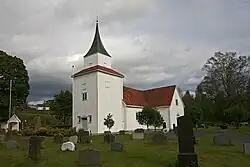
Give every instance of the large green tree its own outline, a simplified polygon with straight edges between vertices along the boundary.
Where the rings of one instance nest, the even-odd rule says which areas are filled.
[[[208,59],[202,69],[205,73],[204,79],[202,81],[198,86],[196,92],[196,100],[200,107],[204,116],[205,120],[209,120],[219,122],[223,122],[228,123],[233,121],[238,122],[247,118],[248,104],[250,99],[248,95],[250,82],[250,57],[246,56],[241,56],[234,52],[228,52],[224,53],[220,52],[216,52],[212,57]]]
[[[202,86],[205,92],[206,92],[210,99],[215,100],[216,96],[217,96],[218,92],[222,92],[225,99],[226,99],[226,103],[224,105],[225,108],[230,107],[228,106],[234,105],[241,101],[242,101],[244,94],[248,85],[247,84],[249,80],[250,75],[250,57],[245,56],[241,56],[234,52],[228,52],[224,53],[220,52],[216,52],[211,58],[209,58],[203,67],[203,71],[206,73],[204,78],[202,82]]]
[[[10,80],[12,80],[12,108],[16,108],[20,107],[26,103],[29,92],[30,87],[29,84],[29,78],[28,73],[24,64],[23,60],[15,56],[14,57],[0,50],[0,119],[7,119],[8,117],[9,100],[10,84]]]
[[[137,113],[137,118],[136,118],[139,124],[142,125],[146,125],[148,130],[149,126],[154,126],[156,130],[156,127],[158,127],[162,126],[164,121],[162,116],[161,116],[160,112],[153,108],[149,107],[144,107],[142,111]]]
[[[52,109],[56,118],[62,122],[65,125],[69,123],[71,118],[72,118],[72,93],[70,91],[66,90],[62,90],[60,93],[54,96],[54,101],[53,103],[50,101]]]

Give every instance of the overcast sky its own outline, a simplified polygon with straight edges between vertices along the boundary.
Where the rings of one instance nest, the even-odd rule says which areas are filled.
[[[201,68],[205,61],[217,51],[235,51],[247,55],[250,51],[250,0],[125,0],[27,0],[1,0],[0,7],[0,49],[23,59],[28,70],[30,78],[31,89],[29,101],[38,101],[49,98],[62,89],[71,89],[71,65],[75,65],[77,70],[83,67],[83,56],[88,50],[92,42],[94,33],[96,16],[99,16],[100,31],[102,40],[107,51],[112,55],[113,67],[125,75],[125,85],[141,89],[177,84],[183,90],[194,90],[202,77]]]

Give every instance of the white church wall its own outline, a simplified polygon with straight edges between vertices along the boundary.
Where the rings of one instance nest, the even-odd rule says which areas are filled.
[[[173,128],[173,124],[175,124],[177,127],[177,119],[179,116],[183,116],[184,114],[184,104],[181,98],[181,97],[178,92],[176,88],[175,90],[172,98],[172,100],[170,108],[170,119],[171,127],[170,125],[171,130]]]
[[[127,122],[126,120],[127,129],[125,130],[134,130],[138,128],[142,128],[146,129],[148,127],[144,125],[140,125],[136,119],[136,113],[142,111],[143,107],[131,107],[127,106],[126,111],[126,116]]]
[[[84,68],[87,68],[92,66],[99,65],[109,68],[111,68],[111,57],[109,57],[105,55],[98,53],[96,53],[90,56],[85,57],[84,60]]]
[[[82,124],[78,122],[78,117],[76,116],[82,116],[80,117],[92,115],[91,116],[91,122],[88,121],[88,127],[93,133],[97,132],[98,128],[97,107],[97,73],[92,73],[81,76],[74,78],[73,83],[73,119],[73,127],[76,127],[77,130],[82,127]],[[82,93],[87,91],[87,100],[83,101],[83,97]]]
[[[103,133],[104,131],[108,130],[106,126],[103,124],[104,120],[109,113],[111,113],[115,122],[114,126],[112,127],[111,131],[116,132],[123,129],[124,123],[123,125],[124,116],[122,108],[123,90],[123,78],[121,78],[107,74],[100,72],[98,72],[98,110],[99,108],[98,121],[99,122],[98,131],[99,133]]]
[[[169,121],[170,115],[170,110],[168,106],[164,106],[166,107],[157,107],[157,109],[160,113],[164,120],[165,123],[166,121],[166,129],[168,129],[169,131],[170,125],[170,119]]]

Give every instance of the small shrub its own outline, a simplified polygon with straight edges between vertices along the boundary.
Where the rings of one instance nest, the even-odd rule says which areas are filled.
[[[136,129],[133,131],[136,133],[144,133],[144,129],[140,128]]]

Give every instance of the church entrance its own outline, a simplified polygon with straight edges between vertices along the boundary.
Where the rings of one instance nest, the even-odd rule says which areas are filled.
[[[88,124],[87,117],[82,117],[82,127],[84,130],[88,130]]]

